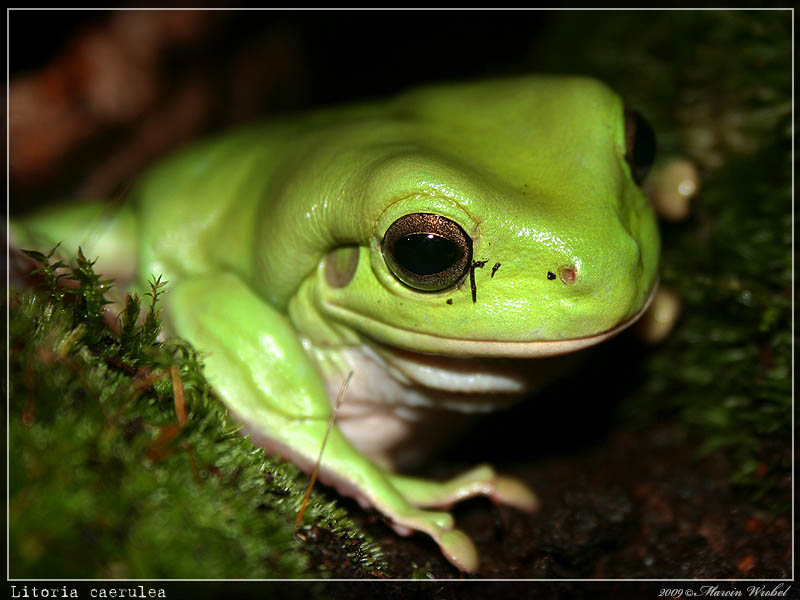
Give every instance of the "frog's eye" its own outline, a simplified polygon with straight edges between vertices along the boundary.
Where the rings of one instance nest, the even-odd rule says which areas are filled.
[[[635,182],[641,184],[653,163],[656,152],[656,142],[654,133],[648,122],[637,112],[632,110],[625,110],[625,133],[626,151],[625,158],[630,166]]]
[[[435,214],[423,213],[412,213],[397,219],[387,230],[382,241],[381,249],[388,267],[399,280],[411,288],[422,291],[439,291],[451,287],[464,277],[468,270],[472,257],[472,240],[458,224],[451,220]]]

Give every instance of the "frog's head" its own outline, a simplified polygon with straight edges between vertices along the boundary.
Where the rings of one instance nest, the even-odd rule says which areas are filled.
[[[368,220],[363,239],[330,252],[318,269],[315,303],[328,319],[381,342],[415,351],[467,356],[544,356],[572,351],[605,339],[635,321],[645,308],[656,286],[659,242],[654,215],[638,184],[653,155],[652,134],[641,119],[626,111],[617,95],[595,80],[556,78],[492,82],[473,86],[426,90],[398,99],[396,106],[404,124],[396,144],[385,143],[351,196],[353,210]]]

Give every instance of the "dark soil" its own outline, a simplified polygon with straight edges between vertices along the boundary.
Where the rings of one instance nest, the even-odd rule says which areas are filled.
[[[730,467],[720,455],[700,460],[694,457],[697,443],[678,434],[670,424],[634,431],[616,430],[608,438],[573,453],[529,462],[505,471],[529,483],[538,492],[543,509],[533,516],[481,499],[471,500],[453,509],[458,525],[473,538],[481,556],[481,567],[473,578],[506,579],[758,579],[791,577],[791,529],[789,518],[773,516],[749,503],[730,482]],[[421,534],[402,539],[375,514],[368,514],[353,506],[353,511],[370,535],[381,544],[394,571],[383,576],[409,578],[414,568],[423,567],[425,576],[443,579],[464,577],[442,557],[435,544]],[[341,563],[329,575],[334,578],[360,577]],[[789,483],[783,493],[791,495]]]

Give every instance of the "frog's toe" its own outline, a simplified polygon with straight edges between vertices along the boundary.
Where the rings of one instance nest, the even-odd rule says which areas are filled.
[[[429,511],[420,511],[423,516],[423,519],[430,529],[434,531],[443,531],[452,530],[455,525],[453,517],[450,513],[442,511]]]
[[[392,528],[400,535],[408,535],[416,531],[423,532],[431,536],[440,547],[443,554],[454,566],[465,572],[473,572],[477,569],[479,561],[477,551],[471,539],[463,532],[454,528],[453,516],[445,512],[421,510],[414,510],[412,514],[398,515],[390,515]]]
[[[438,482],[395,475],[391,476],[393,484],[411,504],[421,507],[449,508],[454,504],[471,497],[482,495],[497,503],[507,504],[528,512],[535,512],[539,506],[539,500],[526,484],[514,478],[498,475],[491,465],[482,464],[454,478],[444,482]]]
[[[384,514],[389,518],[389,523],[396,533],[403,536],[409,535],[415,531],[423,531],[435,538],[443,531],[452,530],[455,525],[454,520],[451,514],[443,511],[437,511],[419,510],[409,507],[410,514],[399,514],[384,510]]]
[[[700,186],[700,174],[692,162],[684,159],[674,159],[655,170],[648,178],[645,184],[646,193],[660,219],[674,222],[681,221],[688,217],[691,211],[691,201],[698,193]]]
[[[492,500],[498,503],[506,504],[527,512],[534,512],[538,511],[540,504],[537,496],[526,484],[514,478],[501,476],[497,476],[494,482],[494,489],[490,496]]]
[[[658,289],[654,298],[642,317],[634,326],[635,333],[643,341],[650,344],[656,344],[666,339],[673,329],[680,315],[680,298],[675,291],[668,287],[662,285]]]
[[[492,466],[484,464],[478,466],[445,484],[449,488],[450,494],[449,500],[460,500],[477,495],[484,495],[496,503],[510,505],[527,512],[535,512],[539,506],[538,498],[528,486],[516,478],[498,475]]]
[[[479,563],[478,553],[472,541],[466,534],[459,530],[454,529],[442,533],[438,536],[434,536],[444,556],[455,566],[463,572],[472,573],[478,569]]]

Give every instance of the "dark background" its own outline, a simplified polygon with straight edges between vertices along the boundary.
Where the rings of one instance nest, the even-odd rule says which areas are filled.
[[[275,113],[380,97],[427,82],[490,77],[540,71],[532,44],[553,15],[538,11],[146,11],[124,12],[14,10],[9,13],[10,131],[11,212],[25,211],[60,197],[110,197],[125,189],[148,164],[191,139]]]
[[[313,103],[339,102],[368,93],[389,93],[420,82],[512,72],[519,69],[530,47],[531,38],[547,24],[550,12],[542,11],[413,11],[395,10],[373,11],[311,11],[221,11],[211,13],[220,31],[207,42],[218,52],[232,54],[242,49],[254,38],[282,30],[294,36],[302,50],[305,65],[309,72],[309,101]],[[9,65],[11,77],[43,67],[59,54],[77,31],[90,25],[101,25],[108,13],[92,11],[37,11],[15,10],[10,13],[10,46]]]

